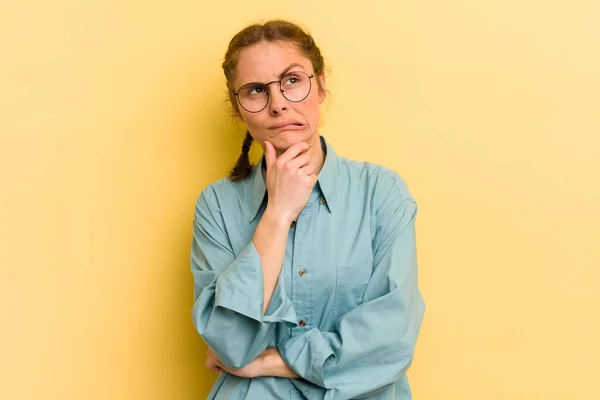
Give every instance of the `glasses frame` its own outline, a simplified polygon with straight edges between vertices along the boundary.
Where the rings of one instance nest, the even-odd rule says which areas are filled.
[[[282,94],[285,99],[289,101],[294,103],[298,103],[304,101],[308,97],[311,92],[312,88],[312,83],[311,79],[314,78],[314,73],[310,75],[303,71],[291,71],[286,73],[279,80],[275,80],[265,83],[255,82],[251,82],[243,85],[237,90],[239,91],[232,93],[236,98],[239,105],[245,110],[250,113],[258,113],[264,110],[268,106],[271,96],[271,92],[268,86],[274,83],[279,83],[279,90]],[[305,97],[300,100],[291,100],[285,96],[285,92],[282,88],[282,82],[288,75],[297,74],[299,73],[303,74],[308,77],[309,89]],[[246,87],[251,85],[262,86],[265,90],[267,94],[267,100],[263,108],[257,111],[251,111],[244,107],[241,101],[240,102],[239,92]]]

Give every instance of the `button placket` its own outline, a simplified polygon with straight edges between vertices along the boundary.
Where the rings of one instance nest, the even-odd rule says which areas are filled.
[[[311,207],[309,203],[303,210],[298,218],[293,235],[293,258],[292,269],[296,275],[291,279],[292,289],[292,299],[298,319],[297,326],[291,331],[292,337],[302,334],[304,330],[309,328],[312,315],[312,280],[306,271],[312,260],[312,254],[314,250],[314,235],[309,234],[312,218],[314,218],[317,207]],[[317,201],[313,200],[312,205]]]

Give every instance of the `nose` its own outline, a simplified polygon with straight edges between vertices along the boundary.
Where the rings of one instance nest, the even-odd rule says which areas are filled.
[[[278,115],[287,110],[288,101],[283,95],[278,85],[274,85],[269,87],[269,113],[273,116]]]

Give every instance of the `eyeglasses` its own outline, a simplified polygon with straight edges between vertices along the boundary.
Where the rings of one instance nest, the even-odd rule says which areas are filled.
[[[254,82],[243,85],[237,92],[233,93],[237,98],[240,106],[250,113],[257,113],[265,109],[269,101],[270,93],[268,86],[274,83],[279,83],[279,90],[286,99],[291,102],[300,102],[307,98],[311,90],[311,79],[315,74],[309,75],[302,71],[294,71],[286,74],[279,80],[272,81],[265,84]]]

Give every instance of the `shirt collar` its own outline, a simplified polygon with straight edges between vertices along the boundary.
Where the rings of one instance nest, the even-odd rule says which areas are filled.
[[[323,136],[320,137],[322,147],[325,152],[325,162],[318,176],[319,185],[325,199],[329,212],[332,212],[336,205],[335,203],[337,190],[335,185],[338,175],[338,158],[333,149]]]
[[[338,168],[338,158],[333,149],[322,135],[320,137],[321,145],[325,153],[325,161],[321,170],[318,176],[318,183],[326,202],[329,212],[335,208],[335,185]],[[250,221],[255,219],[265,198],[266,192],[265,177],[263,172],[264,154],[258,163],[253,168],[250,179],[251,183],[251,206]]]

